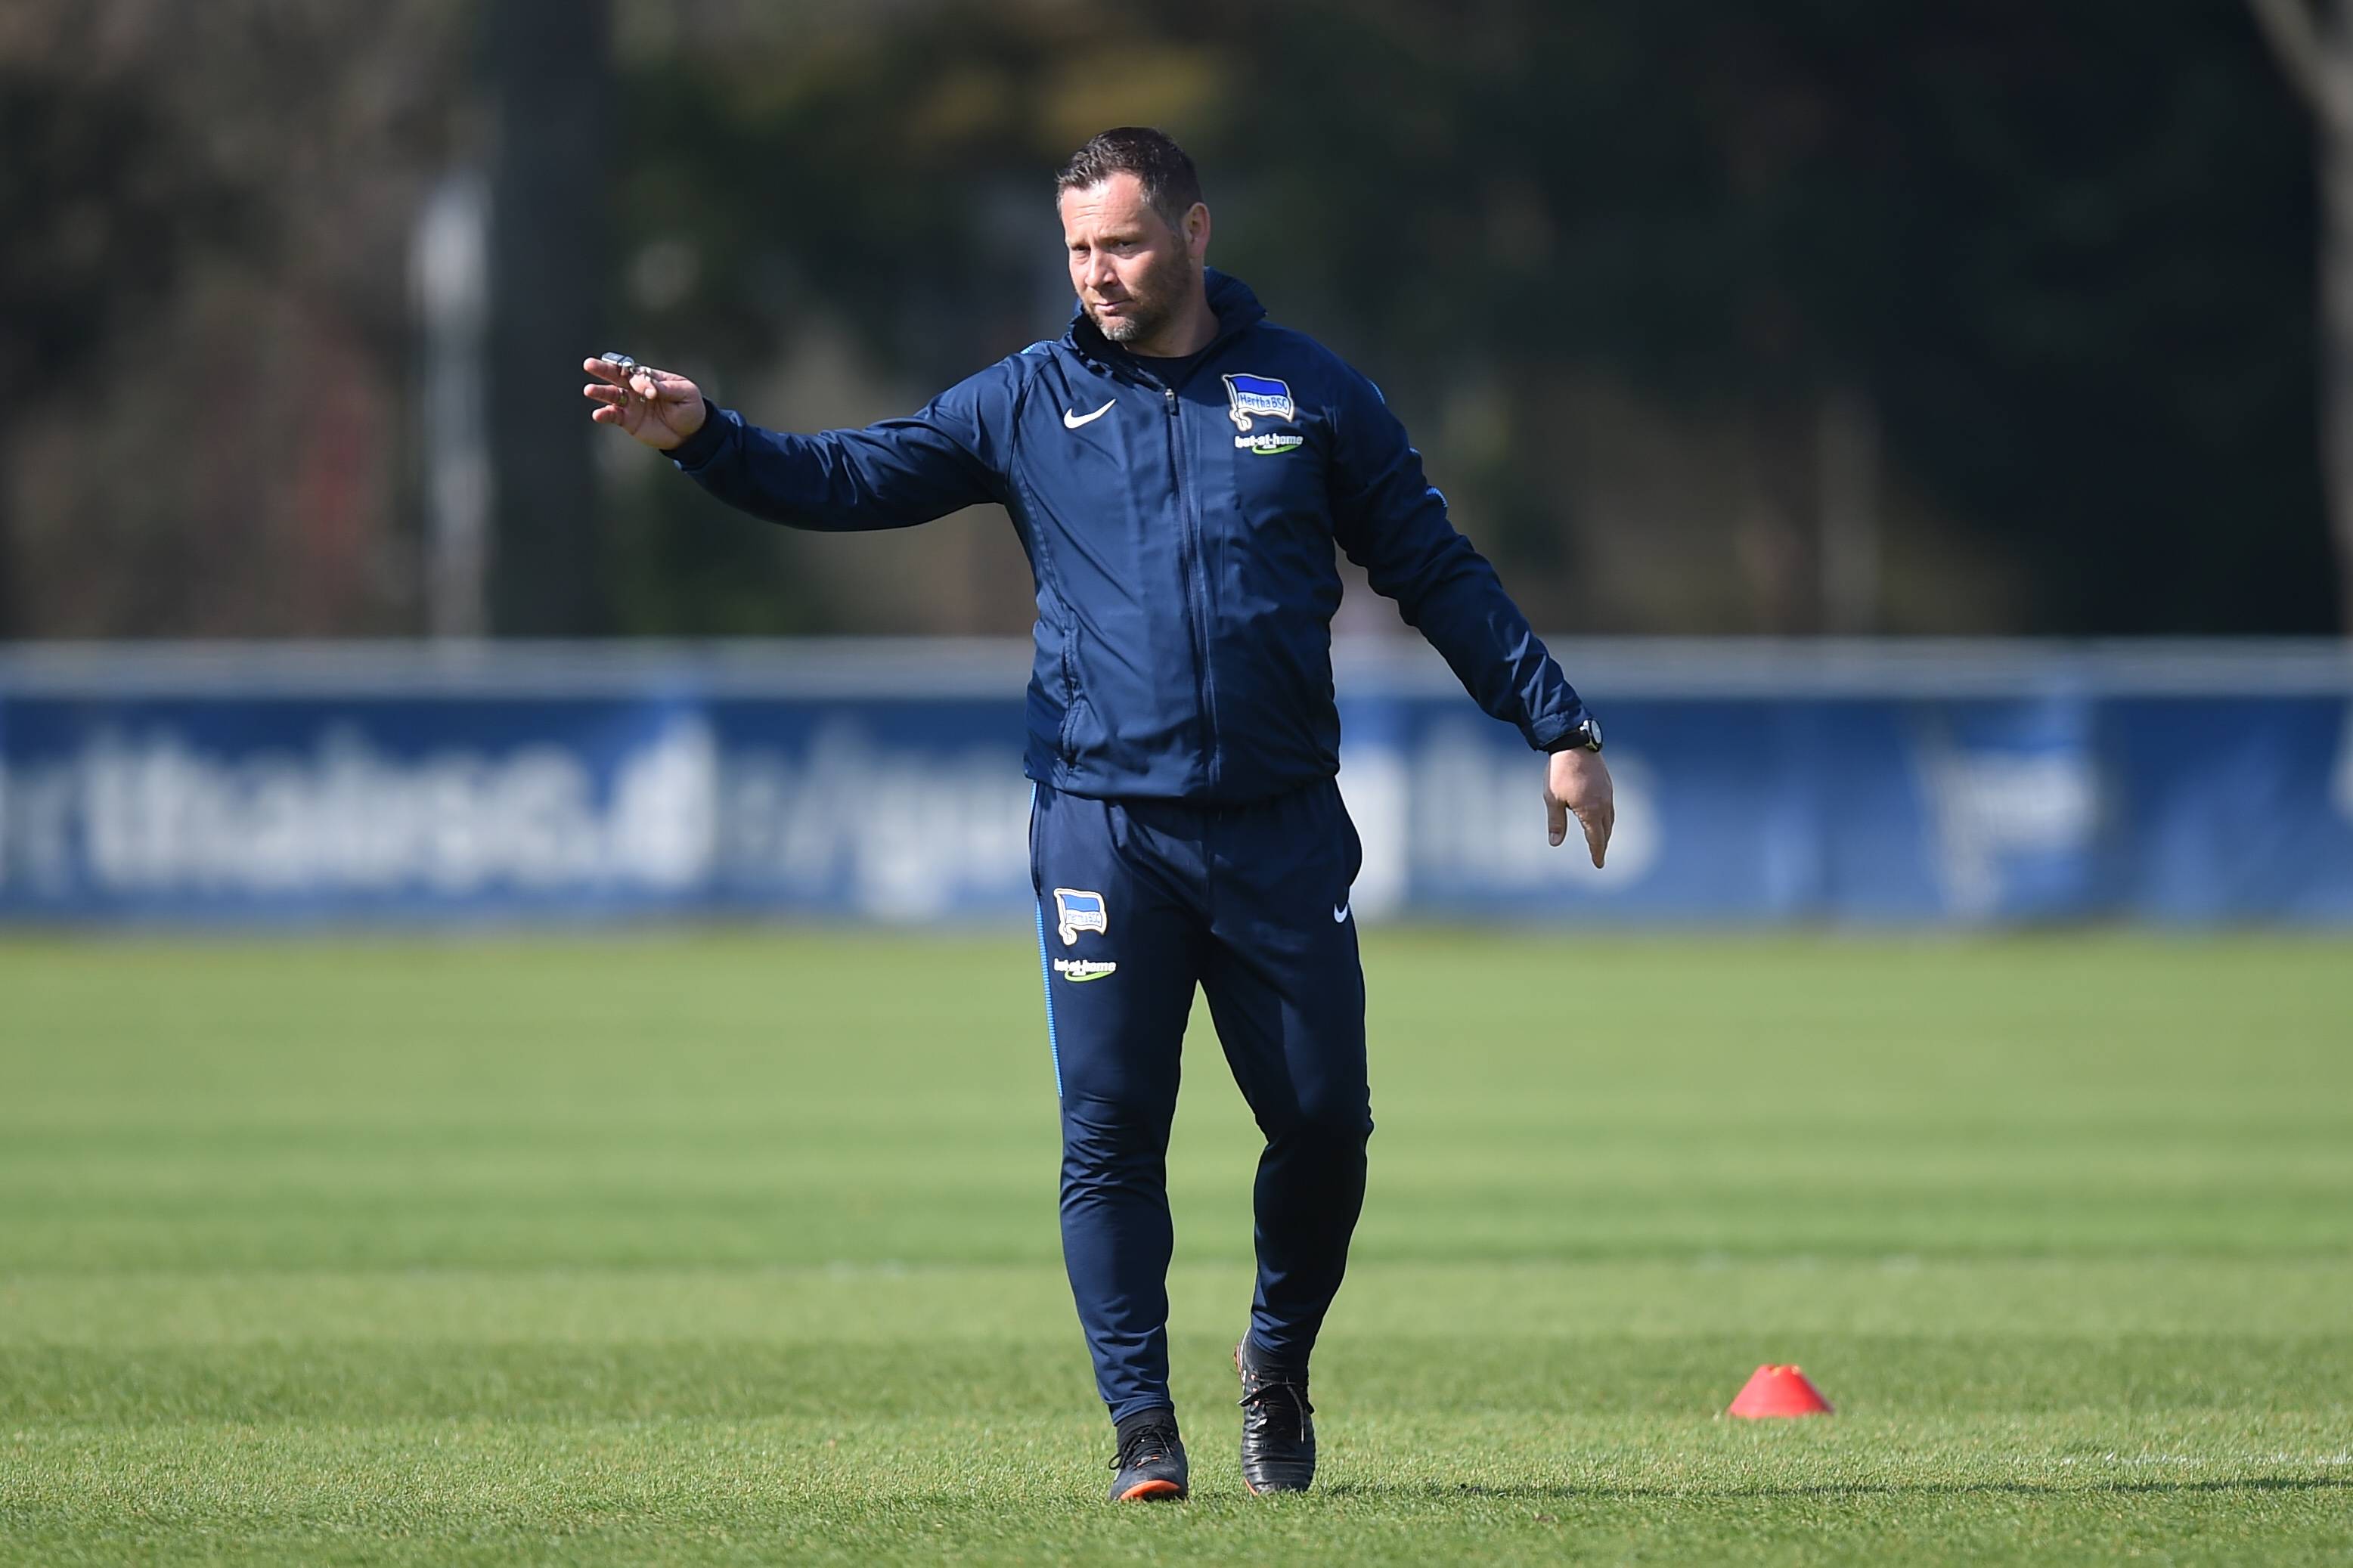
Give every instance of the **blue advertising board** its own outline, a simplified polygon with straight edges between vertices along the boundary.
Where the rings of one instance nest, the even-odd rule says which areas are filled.
[[[676,915],[782,915],[900,922],[1028,917],[1027,783],[1020,774],[1023,648],[997,644],[901,644],[685,648],[214,648],[22,651],[0,660],[0,916],[21,921],[576,921]],[[1698,644],[1557,644],[1571,675],[1607,718],[1621,818],[1608,868],[1545,845],[1540,763],[1419,649],[1368,645],[1339,658],[1345,794],[1366,849],[1354,905],[1366,919],[1558,920],[1646,926],[1689,922],[2353,921],[2353,660],[2338,647],[2076,648],[2018,645]]]

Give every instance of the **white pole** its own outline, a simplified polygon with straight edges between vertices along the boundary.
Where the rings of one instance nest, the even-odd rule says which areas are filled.
[[[489,294],[488,268],[489,194],[487,183],[476,170],[459,170],[444,176],[423,203],[411,246],[412,283],[423,344],[423,395],[420,426],[425,470],[424,587],[428,631],[437,638],[478,638],[486,631],[491,476],[484,390]]]

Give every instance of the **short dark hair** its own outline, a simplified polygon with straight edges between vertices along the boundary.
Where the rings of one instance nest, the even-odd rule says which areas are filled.
[[[1135,175],[1150,205],[1174,228],[1181,228],[1184,215],[1204,199],[1194,162],[1171,137],[1155,128],[1119,127],[1099,132],[1073,154],[1057,177],[1057,199],[1064,191],[1090,188],[1119,173]]]

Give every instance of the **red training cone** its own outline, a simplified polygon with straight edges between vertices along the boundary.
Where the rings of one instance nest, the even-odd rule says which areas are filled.
[[[1766,1364],[1757,1370],[1730,1405],[1727,1413],[1732,1416],[1746,1418],[1789,1417],[1832,1413],[1832,1406],[1797,1365]]]

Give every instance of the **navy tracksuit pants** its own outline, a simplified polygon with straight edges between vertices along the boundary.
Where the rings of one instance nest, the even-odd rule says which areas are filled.
[[[1248,1332],[1270,1362],[1303,1368],[1340,1280],[1363,1197],[1370,1120],[1364,1026],[1364,987],[1349,894],[1362,848],[1331,780],[1266,801],[1232,808],[1147,799],[1108,802],[1037,787],[1029,839],[1063,1138],[1060,1213],[1066,1266],[1103,1396],[1113,1420],[1172,1402],[1168,1391],[1166,1277],[1173,1245],[1164,1162],[1178,1089],[1180,1045],[1198,984],[1205,993],[1228,1063],[1266,1139],[1254,1189],[1257,1281]]]

